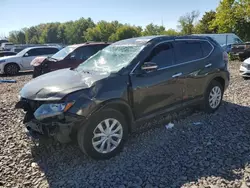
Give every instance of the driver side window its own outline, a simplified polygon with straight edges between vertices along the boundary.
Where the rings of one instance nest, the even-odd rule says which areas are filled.
[[[24,57],[37,56],[39,55],[39,54],[37,49],[32,49],[28,51],[24,54],[28,54],[26,55],[28,56],[24,55]]]
[[[147,57],[146,62],[152,62],[157,64],[158,65],[158,69],[164,68],[170,66],[174,64],[174,60],[173,49],[172,43],[164,43],[155,47],[148,58]]]

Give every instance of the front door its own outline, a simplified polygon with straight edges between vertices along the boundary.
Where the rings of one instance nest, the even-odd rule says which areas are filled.
[[[179,67],[175,67],[174,55],[173,51],[173,47],[172,43],[168,42],[159,45],[155,47],[150,55],[144,62],[150,62],[158,64],[158,69],[154,71],[148,72],[144,72],[141,70],[141,66],[140,64],[132,74],[131,72],[131,77],[133,97],[133,109],[137,118],[141,118],[145,116],[149,115],[153,113],[157,113],[169,107],[173,107],[175,105],[182,105],[183,89],[183,84],[184,82],[181,78],[181,71]]]
[[[22,65],[25,70],[29,70],[29,69],[31,70],[33,68],[30,64],[33,59],[35,59],[36,55],[37,57],[39,53],[38,54],[38,50],[39,49],[36,48],[32,49],[28,51],[23,55],[22,60]]]

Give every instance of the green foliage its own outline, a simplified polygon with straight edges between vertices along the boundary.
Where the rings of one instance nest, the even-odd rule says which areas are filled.
[[[10,31],[9,37],[9,41],[16,44],[21,44],[25,43],[25,33],[22,31],[12,31],[11,33]]]
[[[198,18],[199,14],[199,12],[197,11],[192,11],[191,13],[187,13],[183,16],[180,17],[178,21],[179,23],[179,27],[181,31],[182,34],[187,35],[194,33],[194,23],[197,18]]]
[[[162,35],[165,31],[165,27],[161,26],[155,25],[152,23],[148,25],[147,25],[144,31],[143,30],[143,34],[144,36],[157,35]]]
[[[119,27],[116,32],[112,34],[109,38],[110,41],[115,41],[131,38],[135,37],[139,37],[141,34],[142,29],[139,27],[132,26],[126,25]]]
[[[103,42],[109,41],[110,36],[116,32],[118,28],[122,26],[118,21],[109,22],[105,21],[101,21],[97,23],[95,27],[87,29],[87,30],[84,34],[86,40],[89,41],[105,41]]]
[[[218,28],[215,26],[216,27],[212,27],[212,25],[216,17],[216,12],[214,11],[208,11],[210,12],[205,12],[205,13],[202,18],[199,22],[195,27],[194,32],[197,33],[217,33]]]

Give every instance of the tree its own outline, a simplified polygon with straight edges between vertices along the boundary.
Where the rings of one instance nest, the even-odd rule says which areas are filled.
[[[65,24],[65,34],[67,42],[71,44],[85,42],[86,40],[84,36],[84,34],[89,28],[93,28],[95,25],[91,18],[83,19],[85,18],[80,18],[80,19],[74,22],[73,21],[67,22]]]
[[[40,34],[38,30],[38,26],[34,27],[34,26],[27,29],[25,29],[25,39],[27,43],[36,44],[40,43],[39,42],[39,38]]]
[[[165,27],[161,26],[155,25],[152,23],[146,26],[144,32],[143,30],[143,35],[145,36],[156,35],[160,35],[164,33],[165,31]]]
[[[164,35],[173,36],[177,36],[181,34],[177,31],[173,29],[169,29],[163,32]]]
[[[87,30],[84,34],[85,40],[90,41],[105,41],[103,42],[109,41],[109,40],[111,36],[112,35],[116,33],[117,29],[121,27],[123,25],[116,21],[109,22],[103,21],[99,21],[94,28],[88,28]]]
[[[11,33],[10,31],[9,37],[9,41],[16,44],[25,44],[25,33],[22,31],[12,31]]]
[[[218,32],[221,33],[236,33],[241,38],[244,40],[250,40],[250,1],[248,0],[222,0],[216,10],[216,17],[211,26],[213,28],[218,28]]]
[[[212,11],[206,12],[205,13],[202,18],[196,26],[195,25],[194,32],[197,33],[217,33],[218,28],[216,27],[211,27],[214,20],[215,20],[216,16],[216,12],[211,10]]]
[[[187,13],[183,16],[180,17],[178,21],[180,25],[179,26],[180,29],[182,34],[188,35],[193,33],[194,29],[194,23],[197,18],[198,18],[199,14],[199,12],[197,11],[192,11],[191,13]]]
[[[126,25],[119,27],[116,32],[117,33],[112,34],[109,38],[110,41],[115,41],[131,38],[140,36],[141,34],[142,29],[139,27],[132,26]]]
[[[222,0],[216,10],[216,17],[212,24],[211,28],[213,28],[217,27],[219,33],[229,33],[234,31],[235,23],[236,25],[236,20],[234,16],[235,6],[234,7],[235,0]]]

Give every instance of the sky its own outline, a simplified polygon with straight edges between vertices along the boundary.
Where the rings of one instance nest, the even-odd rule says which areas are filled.
[[[163,24],[167,29],[171,28],[176,29],[178,24],[179,17],[194,10],[198,10],[200,13],[200,18],[206,11],[215,10],[218,5],[220,0],[144,0],[67,0],[0,0],[0,36],[8,36],[9,31],[18,30],[22,28],[37,25],[41,23],[56,22],[64,22],[72,20],[76,20],[82,17],[86,18],[89,17],[95,22],[102,20],[110,21],[117,20],[122,23],[127,23],[132,25],[136,25],[144,27],[150,23],[161,25]]]

